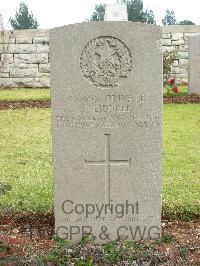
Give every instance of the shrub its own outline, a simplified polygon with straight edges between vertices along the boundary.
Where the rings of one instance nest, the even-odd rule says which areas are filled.
[[[163,55],[163,79],[164,85],[166,85],[170,77],[171,70],[174,59],[177,57],[177,50],[172,50],[174,51],[165,51]]]

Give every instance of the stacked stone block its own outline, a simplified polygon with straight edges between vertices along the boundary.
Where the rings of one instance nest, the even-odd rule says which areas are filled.
[[[188,41],[191,36],[193,36],[200,35],[200,26],[188,25],[174,25],[176,26],[172,26],[162,27],[162,33],[163,31],[162,39],[162,43],[163,51],[177,51],[176,57],[175,57],[173,61],[173,65],[171,71],[171,77],[175,77],[177,83],[188,83]]]
[[[13,32],[7,31],[0,35],[0,88],[27,87],[33,87],[44,88],[50,86],[50,75],[49,52],[49,30],[22,30]],[[162,27],[162,43],[163,51],[168,51],[177,50],[177,54],[173,61],[173,66],[171,72],[171,77],[175,77],[178,83],[188,83],[188,41],[190,36],[200,35],[200,26],[190,25],[185,26],[181,25],[176,25],[174,26],[170,26]]]
[[[0,42],[1,63],[0,68],[0,88],[15,87],[35,87],[44,88],[50,86],[50,75],[49,52],[49,30],[22,30],[20,31],[13,31],[15,32],[7,31],[1,35]]]

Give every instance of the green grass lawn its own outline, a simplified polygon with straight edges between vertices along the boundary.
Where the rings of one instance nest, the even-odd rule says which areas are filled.
[[[163,180],[164,184],[163,193],[163,209],[165,212],[174,214],[179,213],[193,213],[200,214],[200,160],[200,105],[191,104],[187,105],[177,104],[171,105],[164,105],[163,126]]]
[[[19,101],[26,100],[33,100],[31,101],[38,100],[50,100],[50,89],[40,89],[42,88],[34,89],[36,88],[32,89],[25,88],[23,89],[0,89],[0,101],[6,101],[4,100],[10,101],[21,100]]]
[[[0,89],[0,101],[13,101],[17,100],[21,101],[26,100],[33,100],[31,101],[38,100],[50,100],[50,89],[31,89],[25,88],[23,89]],[[178,86],[180,90],[180,92],[179,93],[175,93],[171,92],[170,95],[170,96],[174,96],[186,94],[188,93],[188,87],[186,86]],[[166,96],[166,91],[164,87],[163,91],[163,95]]]
[[[1,210],[7,210],[31,212],[35,212],[40,211],[44,212],[51,211],[53,202],[52,187],[53,180],[52,173],[51,148],[50,119],[50,109],[25,109],[21,110],[4,110],[0,111],[0,179],[2,184],[10,184],[13,188],[0,197],[0,206]],[[163,138],[163,178],[164,182],[163,193],[163,211],[168,214],[185,213],[188,217],[191,212],[191,214],[200,214],[199,203],[200,185],[200,105],[195,104],[180,105],[164,105]]]

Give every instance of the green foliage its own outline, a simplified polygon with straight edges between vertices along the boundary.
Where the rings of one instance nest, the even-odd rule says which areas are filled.
[[[20,5],[19,9],[20,10],[16,11],[15,18],[10,18],[10,23],[14,30],[31,29],[37,29],[39,25],[36,19],[35,17],[34,19],[32,12],[29,12],[28,7],[25,3],[21,2]]]
[[[53,239],[54,239],[56,243],[55,245],[48,254],[45,255],[38,258],[37,257],[37,261],[36,265],[42,265],[40,266],[46,265],[49,263],[53,263],[53,265],[65,266],[68,257],[67,250],[69,243],[67,240],[60,239],[60,238],[55,236]]]
[[[143,1],[141,0],[125,0],[127,1],[123,1],[125,2],[123,3],[127,5],[128,15],[128,20],[130,21],[139,22],[143,22],[144,24],[145,20],[145,14],[143,10]]]
[[[153,12],[152,10],[148,10],[144,11],[143,5],[143,1],[141,0],[124,0],[121,2],[127,5],[128,15],[128,19],[129,21],[138,22],[146,23],[151,24],[156,24],[156,23]]]
[[[92,240],[92,236],[90,235],[84,235],[83,237],[79,242],[80,245],[84,245],[88,243]]]
[[[172,66],[174,60],[177,56],[177,51],[175,50],[171,51],[165,51],[163,55],[163,81],[164,85],[166,84],[170,76],[170,74]]]
[[[141,0],[121,0],[121,3],[127,6],[128,17],[128,21],[139,22],[150,24],[156,24],[156,23],[153,11],[151,10],[144,10],[143,5],[143,1]],[[104,19],[106,5],[100,4],[95,6],[95,10],[92,15],[91,17],[91,21],[103,21]]]
[[[123,258],[123,253],[121,249],[123,247],[118,246],[117,242],[113,241],[105,245],[104,249],[106,252],[104,259],[104,261],[108,263],[109,262],[116,263],[122,260]]]
[[[107,5],[103,4],[98,4],[100,5],[95,5],[95,10],[92,15],[90,20],[93,21],[102,21],[104,20],[105,10],[105,6]]]
[[[94,265],[93,260],[92,258],[88,258],[84,260],[82,259],[78,259],[74,265],[77,266],[93,266]]]
[[[7,248],[3,246],[0,244],[0,256],[2,252],[3,254],[5,252]]]
[[[148,24],[156,24],[156,22],[154,14],[152,10],[146,10],[145,13],[145,22]]]
[[[181,21],[177,24],[182,25],[195,25],[195,23],[189,20],[184,20],[182,21]]]
[[[163,234],[159,240],[156,240],[156,242],[158,245],[165,244],[172,244],[174,241],[174,239],[172,235],[168,234]]]
[[[165,16],[163,20],[162,21],[162,22],[164,26],[171,25],[175,25],[177,23],[175,15],[175,12],[172,10],[167,9],[165,13]]]
[[[103,261],[105,265],[112,263],[112,265],[116,265],[122,261],[126,261],[130,263],[138,261],[148,261],[153,259],[153,255],[154,247],[151,245],[145,247],[140,243],[132,241],[125,241],[123,240],[118,242],[116,241],[112,241],[110,242],[104,246],[104,254]]]
[[[56,245],[58,249],[62,249],[66,248],[69,244],[69,241],[64,239],[62,239],[57,236],[55,236],[54,239],[56,241]]]
[[[88,266],[97,265],[97,260],[99,261],[98,265],[119,265],[120,262],[125,261],[131,263],[141,259],[143,261],[151,260],[153,250],[151,246],[143,246],[142,244],[130,241],[112,241],[104,245],[100,246],[95,245],[91,242],[86,243],[82,245],[78,244],[79,245],[69,245],[68,247],[60,246],[53,247],[49,254],[40,257],[39,265],[45,265],[49,262],[54,263],[54,265],[70,265],[72,264],[76,266]],[[96,248],[95,254],[93,251],[90,256],[90,252],[95,250]]]
[[[180,257],[184,260],[186,260],[187,256],[187,249],[185,245],[180,245],[179,247],[179,251]]]

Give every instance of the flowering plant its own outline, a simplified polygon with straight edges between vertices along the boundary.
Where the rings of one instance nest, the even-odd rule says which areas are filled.
[[[175,79],[176,78],[171,78],[166,82],[165,86],[167,91],[167,95],[169,95],[170,92],[178,93],[179,91],[179,89],[176,84]]]

